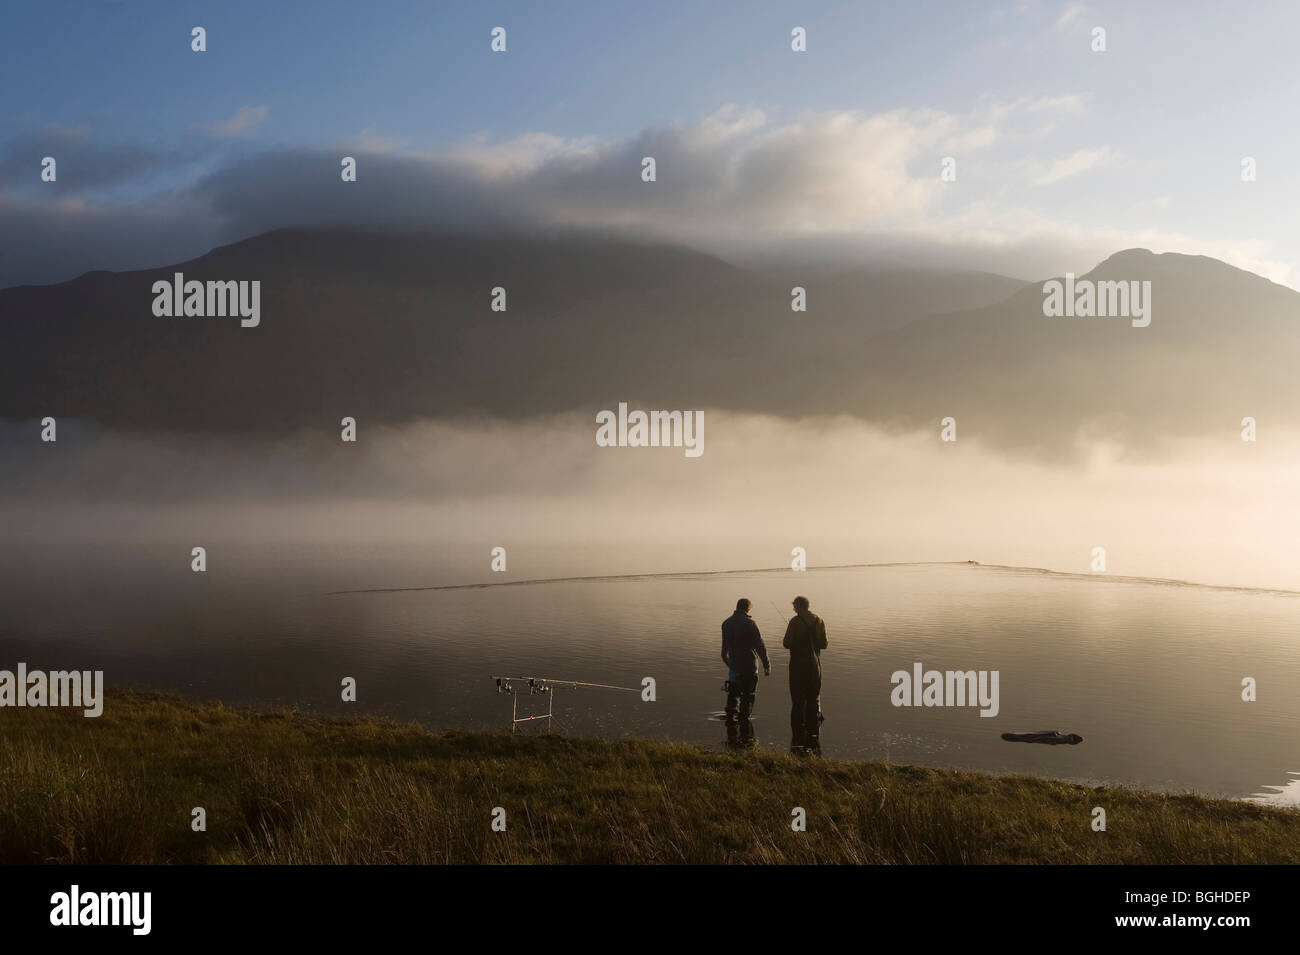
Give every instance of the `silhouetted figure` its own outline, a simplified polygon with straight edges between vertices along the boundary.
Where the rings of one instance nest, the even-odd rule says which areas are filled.
[[[782,646],[790,650],[789,681],[792,706],[791,711],[792,747],[819,747],[821,671],[820,654],[828,645],[824,621],[810,611],[808,598],[798,595],[793,602],[795,614],[788,623]]]
[[[749,615],[751,603],[747,598],[737,600],[736,611],[722,623],[722,658],[729,668],[728,691],[726,707],[726,718],[729,723],[739,719],[742,723],[748,721],[755,702],[758,677],[758,661],[762,662],[766,676],[772,673],[766,649],[757,625]]]

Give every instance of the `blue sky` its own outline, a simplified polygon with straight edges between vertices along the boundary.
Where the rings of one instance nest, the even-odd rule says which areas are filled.
[[[1300,238],[1278,210],[1296,207],[1300,141],[1292,118],[1300,84],[1293,62],[1300,16],[1294,3],[975,3],[351,3],[323,0],[311,4],[86,2],[7,5],[0,37],[0,209],[31,230],[57,218],[60,235],[35,240],[44,264],[0,273],[0,282],[50,279],[65,248],[67,269],[143,267],[156,252],[144,238],[96,253],[90,233],[119,217],[136,231],[155,220],[169,248],[187,220],[195,243],[235,238],[256,223],[220,212],[230,203],[184,195],[221,170],[312,150],[384,155],[406,174],[455,154],[461,163],[510,165],[512,180],[485,171],[472,182],[514,209],[529,199],[528,219],[603,224],[594,201],[574,212],[583,172],[637,159],[644,147],[689,153],[693,187],[652,216],[639,207],[610,218],[726,254],[749,254],[755,235],[777,246],[805,239],[899,241],[910,252],[1032,278],[1043,271],[1085,270],[1108,252],[1131,245],[1215,255],[1294,285],[1300,277]],[[712,217],[737,220],[732,234],[689,219],[711,183],[744,159],[754,194],[719,203]],[[39,158],[66,152],[54,187],[39,182]],[[933,189],[943,155],[957,158],[958,181]],[[665,192],[680,186],[686,159],[663,169]],[[489,51],[490,29],[507,28],[508,52]],[[1243,156],[1257,158],[1258,182],[1240,182]],[[191,27],[207,29],[207,53],[190,51]],[[807,29],[808,52],[789,50],[793,26]],[[718,115],[731,125],[721,145],[707,131]],[[1089,49],[1094,26],[1107,29],[1107,52]],[[324,194],[285,209],[285,215],[332,201]],[[596,190],[602,208],[619,209],[619,194]],[[793,185],[805,195],[793,206],[777,194]]]

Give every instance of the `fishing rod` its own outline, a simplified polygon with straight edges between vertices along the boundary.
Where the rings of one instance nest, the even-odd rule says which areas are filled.
[[[512,717],[511,730],[513,734],[518,723],[539,720],[546,720],[548,729],[553,721],[553,689],[558,686],[613,689],[640,693],[641,689],[637,688],[596,683],[535,677],[523,677],[493,676],[498,693],[509,693],[512,697]],[[529,695],[544,695],[548,703],[548,711],[544,714],[534,714],[520,718],[517,714],[518,696],[523,690],[522,686],[516,690],[515,683],[526,685]]]
[[[769,605],[773,607],[774,611],[781,620],[783,626],[788,625],[788,620],[781,612],[775,603],[771,598],[768,598]]]
[[[554,686],[604,688],[640,692],[640,688],[628,687],[586,682],[534,677],[511,677],[497,676],[492,678],[498,686],[498,692],[512,692],[511,683],[516,682],[524,683],[536,692],[546,692],[547,688]]]

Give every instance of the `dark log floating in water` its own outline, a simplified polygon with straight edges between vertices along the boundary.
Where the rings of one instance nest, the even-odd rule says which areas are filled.
[[[1051,745],[1067,744],[1074,745],[1083,741],[1083,737],[1077,734],[1063,734],[1058,731],[1038,731],[1019,733],[1004,733],[1000,735],[1003,740],[1015,742],[1041,743]]]

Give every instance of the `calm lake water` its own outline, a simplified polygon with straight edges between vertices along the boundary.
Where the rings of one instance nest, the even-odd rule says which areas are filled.
[[[707,717],[723,707],[719,627],[739,596],[748,596],[774,662],[773,677],[760,680],[754,726],[760,747],[789,748],[786,656],[779,644],[792,595],[804,592],[826,622],[823,751],[826,756],[1008,772],[1297,803],[1300,766],[1300,643],[1295,636],[1299,606],[1294,595],[957,564],[889,565],[828,569],[661,575],[395,592],[328,594],[331,590],[453,581],[450,559],[352,547],[343,559],[326,548],[252,548],[233,561],[228,550],[210,550],[208,574],[193,574],[174,548],[83,545],[5,560],[0,667],[104,669],[108,684],[164,689],[206,699],[297,706],[322,713],[376,713],[441,726],[509,728],[511,700],[495,692],[492,675],[536,676],[638,687],[647,675],[658,681],[655,704],[626,691],[558,688],[555,699],[557,731],[611,737],[647,737],[723,746],[725,728]],[[890,674],[919,662],[928,670],[999,670],[1000,713],[985,719],[975,707],[894,707]],[[1043,729],[1082,734],[1082,745],[1052,747],[1003,742],[1000,733]],[[356,677],[359,699],[353,706],[338,700],[341,678]],[[1258,681],[1258,702],[1241,701],[1242,678]],[[524,695],[520,709],[545,703]]]

